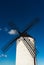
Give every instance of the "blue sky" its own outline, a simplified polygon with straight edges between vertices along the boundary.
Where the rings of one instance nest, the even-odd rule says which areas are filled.
[[[30,23],[30,21],[31,21],[37,17],[41,18],[40,19],[40,22],[30,30],[29,29],[28,34],[32,35],[36,40],[36,45],[39,52],[37,57],[37,61],[38,65],[44,65],[44,61],[43,63],[44,57],[44,51],[43,53],[44,47],[44,1],[42,0],[35,0],[37,1],[33,0],[14,0],[16,1],[10,0],[12,1],[0,1],[0,28],[3,27],[1,28],[6,27],[10,28],[7,26],[9,25],[7,25],[10,20],[13,20],[17,26],[18,26],[20,31],[23,31],[25,29],[26,25]],[[2,58],[1,56],[0,61],[0,65],[15,65],[16,49],[16,44],[14,44],[8,51],[7,53],[6,51],[6,53],[8,57],[6,58]],[[8,41],[10,41],[13,37],[14,39],[15,35],[13,36],[14,35],[9,35],[8,33],[3,30],[1,30],[0,33],[0,55],[1,53],[1,48],[2,48],[4,44],[8,43]]]

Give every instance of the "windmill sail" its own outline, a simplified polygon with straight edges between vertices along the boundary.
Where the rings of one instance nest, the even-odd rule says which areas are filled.
[[[34,19],[31,23],[26,26],[26,28],[23,32],[23,33],[32,28],[34,25],[38,23],[39,19],[40,18],[35,18],[37,19]]]
[[[14,45],[14,42],[21,36],[17,36],[19,37],[14,38],[8,42],[8,43],[3,46],[1,50],[5,53],[6,52],[7,52],[9,48],[13,45]]]
[[[29,42],[27,41],[27,39],[24,38],[23,42],[24,41],[24,44],[28,50],[30,54],[32,55],[33,58],[35,57],[35,51],[34,50],[35,47],[32,47],[32,45],[29,44],[33,44],[33,46],[35,45],[31,41]],[[29,39],[28,40],[29,40]]]
[[[24,37],[24,38],[27,43],[31,48],[34,53],[34,55],[37,55],[39,53],[37,49],[36,48],[35,43],[34,45],[35,40],[32,40],[34,39],[30,37],[29,39],[26,37]]]
[[[10,27],[15,29],[18,31],[19,35],[17,38],[12,39],[9,43],[5,45],[2,49],[3,52],[7,51],[14,43],[13,42],[15,41],[20,37],[29,29],[36,24],[39,20],[37,17],[33,22],[32,20],[32,23],[28,25],[26,29],[21,33],[19,31],[13,23],[9,23]],[[14,28],[14,27],[15,27],[16,28]]]
[[[8,24],[11,29],[17,30],[18,34],[19,32],[20,34],[19,29],[13,21],[10,21]]]

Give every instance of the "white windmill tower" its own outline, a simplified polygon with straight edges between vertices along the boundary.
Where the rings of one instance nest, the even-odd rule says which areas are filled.
[[[8,43],[10,44],[6,44],[2,49],[3,52],[5,53],[10,47],[11,46],[12,46],[14,41],[16,41],[16,46],[17,44],[16,49],[16,65],[36,65],[36,51],[34,50],[36,50],[35,46],[35,42],[34,38],[26,33],[28,29],[29,29],[38,22],[38,18],[34,20],[22,33],[20,32],[19,31],[16,27],[16,29],[19,35],[15,38]],[[14,28],[14,25],[12,24],[10,24],[11,28],[13,26]]]
[[[28,35],[28,37],[26,34],[25,36],[21,37],[18,39],[17,39],[16,43],[17,41],[16,54],[16,65],[20,64],[21,65],[35,65],[34,62],[35,53],[34,52],[34,38],[33,38]]]

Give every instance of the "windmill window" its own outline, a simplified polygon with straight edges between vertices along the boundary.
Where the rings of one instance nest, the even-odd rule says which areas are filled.
[[[19,40],[18,40],[19,42],[21,41]]]
[[[30,42],[30,39],[29,40]]]

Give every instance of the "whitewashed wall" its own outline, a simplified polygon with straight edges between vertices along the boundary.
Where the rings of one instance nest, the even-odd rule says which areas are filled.
[[[18,39],[16,43],[17,43],[16,52],[16,65],[34,65],[34,59],[31,54],[30,54],[28,50],[24,44],[23,39],[22,41],[23,38],[22,37]],[[30,38],[33,43],[34,43],[33,39]]]

